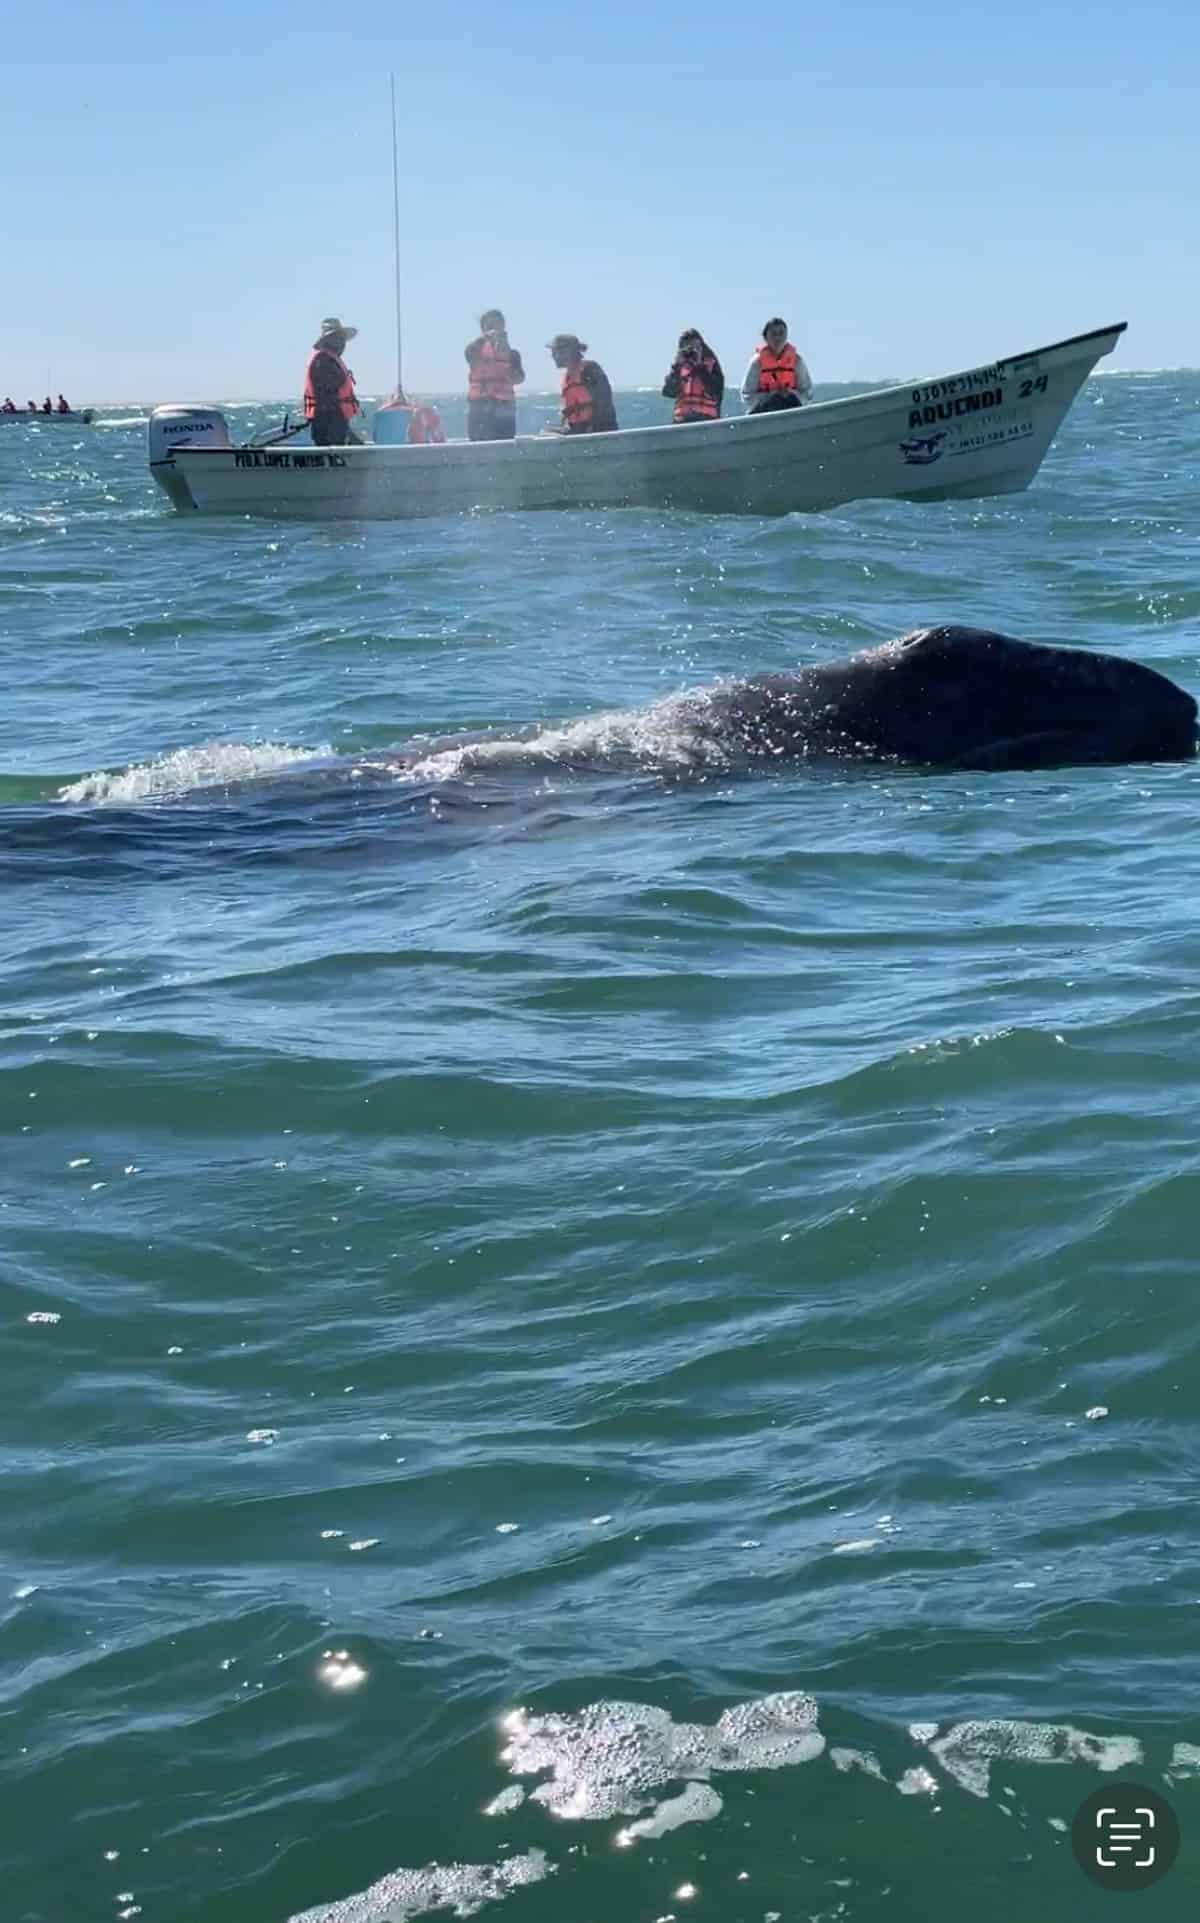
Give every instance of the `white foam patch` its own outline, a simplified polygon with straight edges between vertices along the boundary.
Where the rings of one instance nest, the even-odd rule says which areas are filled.
[[[441,1909],[463,1918],[475,1915],[486,1903],[499,1901],[517,1889],[541,1881],[555,1869],[540,1850],[535,1849],[496,1865],[460,1864],[396,1870],[360,1893],[294,1914],[288,1923],[406,1923],[408,1919]]]
[[[1169,1772],[1170,1776],[1184,1778],[1200,1775],[1200,1746],[1181,1742],[1174,1745],[1170,1761]]]
[[[614,1840],[618,1846],[627,1847],[640,1838],[656,1838],[688,1823],[712,1820],[722,1812],[723,1804],[721,1796],[706,1783],[690,1781],[677,1796],[660,1801],[650,1815],[640,1818],[621,1829]]]
[[[211,742],[177,750],[149,763],[133,765],[120,772],[101,772],[85,776],[59,789],[56,799],[69,804],[128,806],[206,789],[227,787],[266,776],[299,763],[331,755],[330,747],[300,748],[274,743],[251,744]]]
[[[525,1791],[520,1785],[510,1785],[496,1795],[484,1808],[482,1814],[491,1817],[507,1814],[520,1807],[525,1799]]]
[[[885,1780],[881,1765],[873,1753],[860,1751],[852,1748],[836,1747],[830,1750],[829,1755],[835,1769],[842,1773],[847,1773],[856,1769],[880,1780]]]
[[[607,760],[638,761],[649,767],[682,770],[701,766],[728,767],[728,752],[719,741],[696,727],[694,713],[675,697],[643,711],[610,711],[542,730],[524,739],[498,734],[473,742],[432,750],[397,768],[399,779],[410,782],[436,782],[457,779],[473,772],[485,772],[512,767],[568,767],[583,764],[590,768]]]
[[[928,1745],[950,1777],[971,1794],[984,1798],[989,1794],[991,1763],[1000,1760],[1026,1764],[1086,1764],[1106,1773],[1139,1763],[1144,1756],[1139,1740],[1124,1736],[1102,1737],[1070,1726],[1001,1720],[966,1722],[955,1726]]]
[[[673,1781],[703,1781],[716,1772],[782,1768],[811,1760],[822,1753],[826,1743],[817,1726],[817,1705],[812,1696],[799,1692],[784,1692],[732,1707],[713,1726],[675,1722],[666,1710],[629,1702],[599,1702],[571,1715],[530,1715],[519,1709],[504,1721],[507,1743],[501,1758],[514,1775],[549,1773],[530,1798],[564,1819],[598,1820],[617,1815],[636,1814],[654,1799],[654,1791]]]
[[[934,1794],[938,1787],[936,1778],[922,1766],[907,1769],[897,1783],[897,1788],[901,1794],[907,1795]]]

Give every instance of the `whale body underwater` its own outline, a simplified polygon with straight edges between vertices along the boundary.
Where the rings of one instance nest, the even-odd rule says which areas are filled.
[[[944,771],[1043,769],[1075,765],[1184,760],[1196,755],[1198,705],[1191,695],[1156,670],[1112,654],[1026,641],[967,626],[920,628],[881,646],[829,663],[727,681],[667,699],[639,718],[693,749],[676,759],[754,765],[807,760],[878,761]],[[595,752],[573,753],[570,730],[540,730],[415,742],[397,749],[394,767],[416,775],[440,754],[454,755],[456,771],[550,759],[564,766],[595,762]]]

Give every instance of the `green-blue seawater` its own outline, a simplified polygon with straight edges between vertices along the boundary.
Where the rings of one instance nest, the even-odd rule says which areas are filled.
[[[826,659],[941,619],[1135,656],[1200,692],[1200,374],[1093,377],[1029,493],[988,502],[872,505],[777,521],[593,512],[324,527],[177,516],[147,476],[140,409],[108,410],[93,428],[0,429],[0,619],[6,687],[0,748],[0,1915],[5,1923],[279,1923],[304,1911],[349,1923],[484,1911],[502,1923],[1086,1923],[1120,1904],[1082,1876],[1066,1833],[1078,1804],[1105,1781],[1138,1780],[1168,1795],[1184,1829],[1179,1865],[1129,1911],[1182,1923],[1200,1904],[1200,771],[1189,764],[939,776],[876,767],[743,778],[683,768],[620,717],[715,677]],[[378,751],[412,735],[566,722],[536,767],[432,765],[405,781]],[[626,424],[663,418],[662,401],[620,396]],[[273,418],[267,406],[231,411],[239,434]]]

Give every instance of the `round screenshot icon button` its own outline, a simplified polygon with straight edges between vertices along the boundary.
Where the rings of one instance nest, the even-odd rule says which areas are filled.
[[[1096,1885],[1116,1891],[1131,1891],[1151,1886],[1167,1874],[1174,1865],[1180,1846],[1180,1827],[1174,1812],[1162,1794],[1142,1784],[1118,1781],[1096,1791],[1085,1800],[1076,1813],[1071,1829],[1072,1848],[1082,1870]]]

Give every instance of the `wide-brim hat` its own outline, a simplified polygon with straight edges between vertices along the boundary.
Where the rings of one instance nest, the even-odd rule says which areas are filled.
[[[355,338],[359,330],[355,327],[346,324],[336,317],[327,317],[320,322],[319,337],[324,338],[333,334],[343,335],[347,340]]]
[[[586,352],[586,346],[575,333],[557,333],[547,344],[548,349],[553,352],[556,348],[575,349],[581,352]]]

